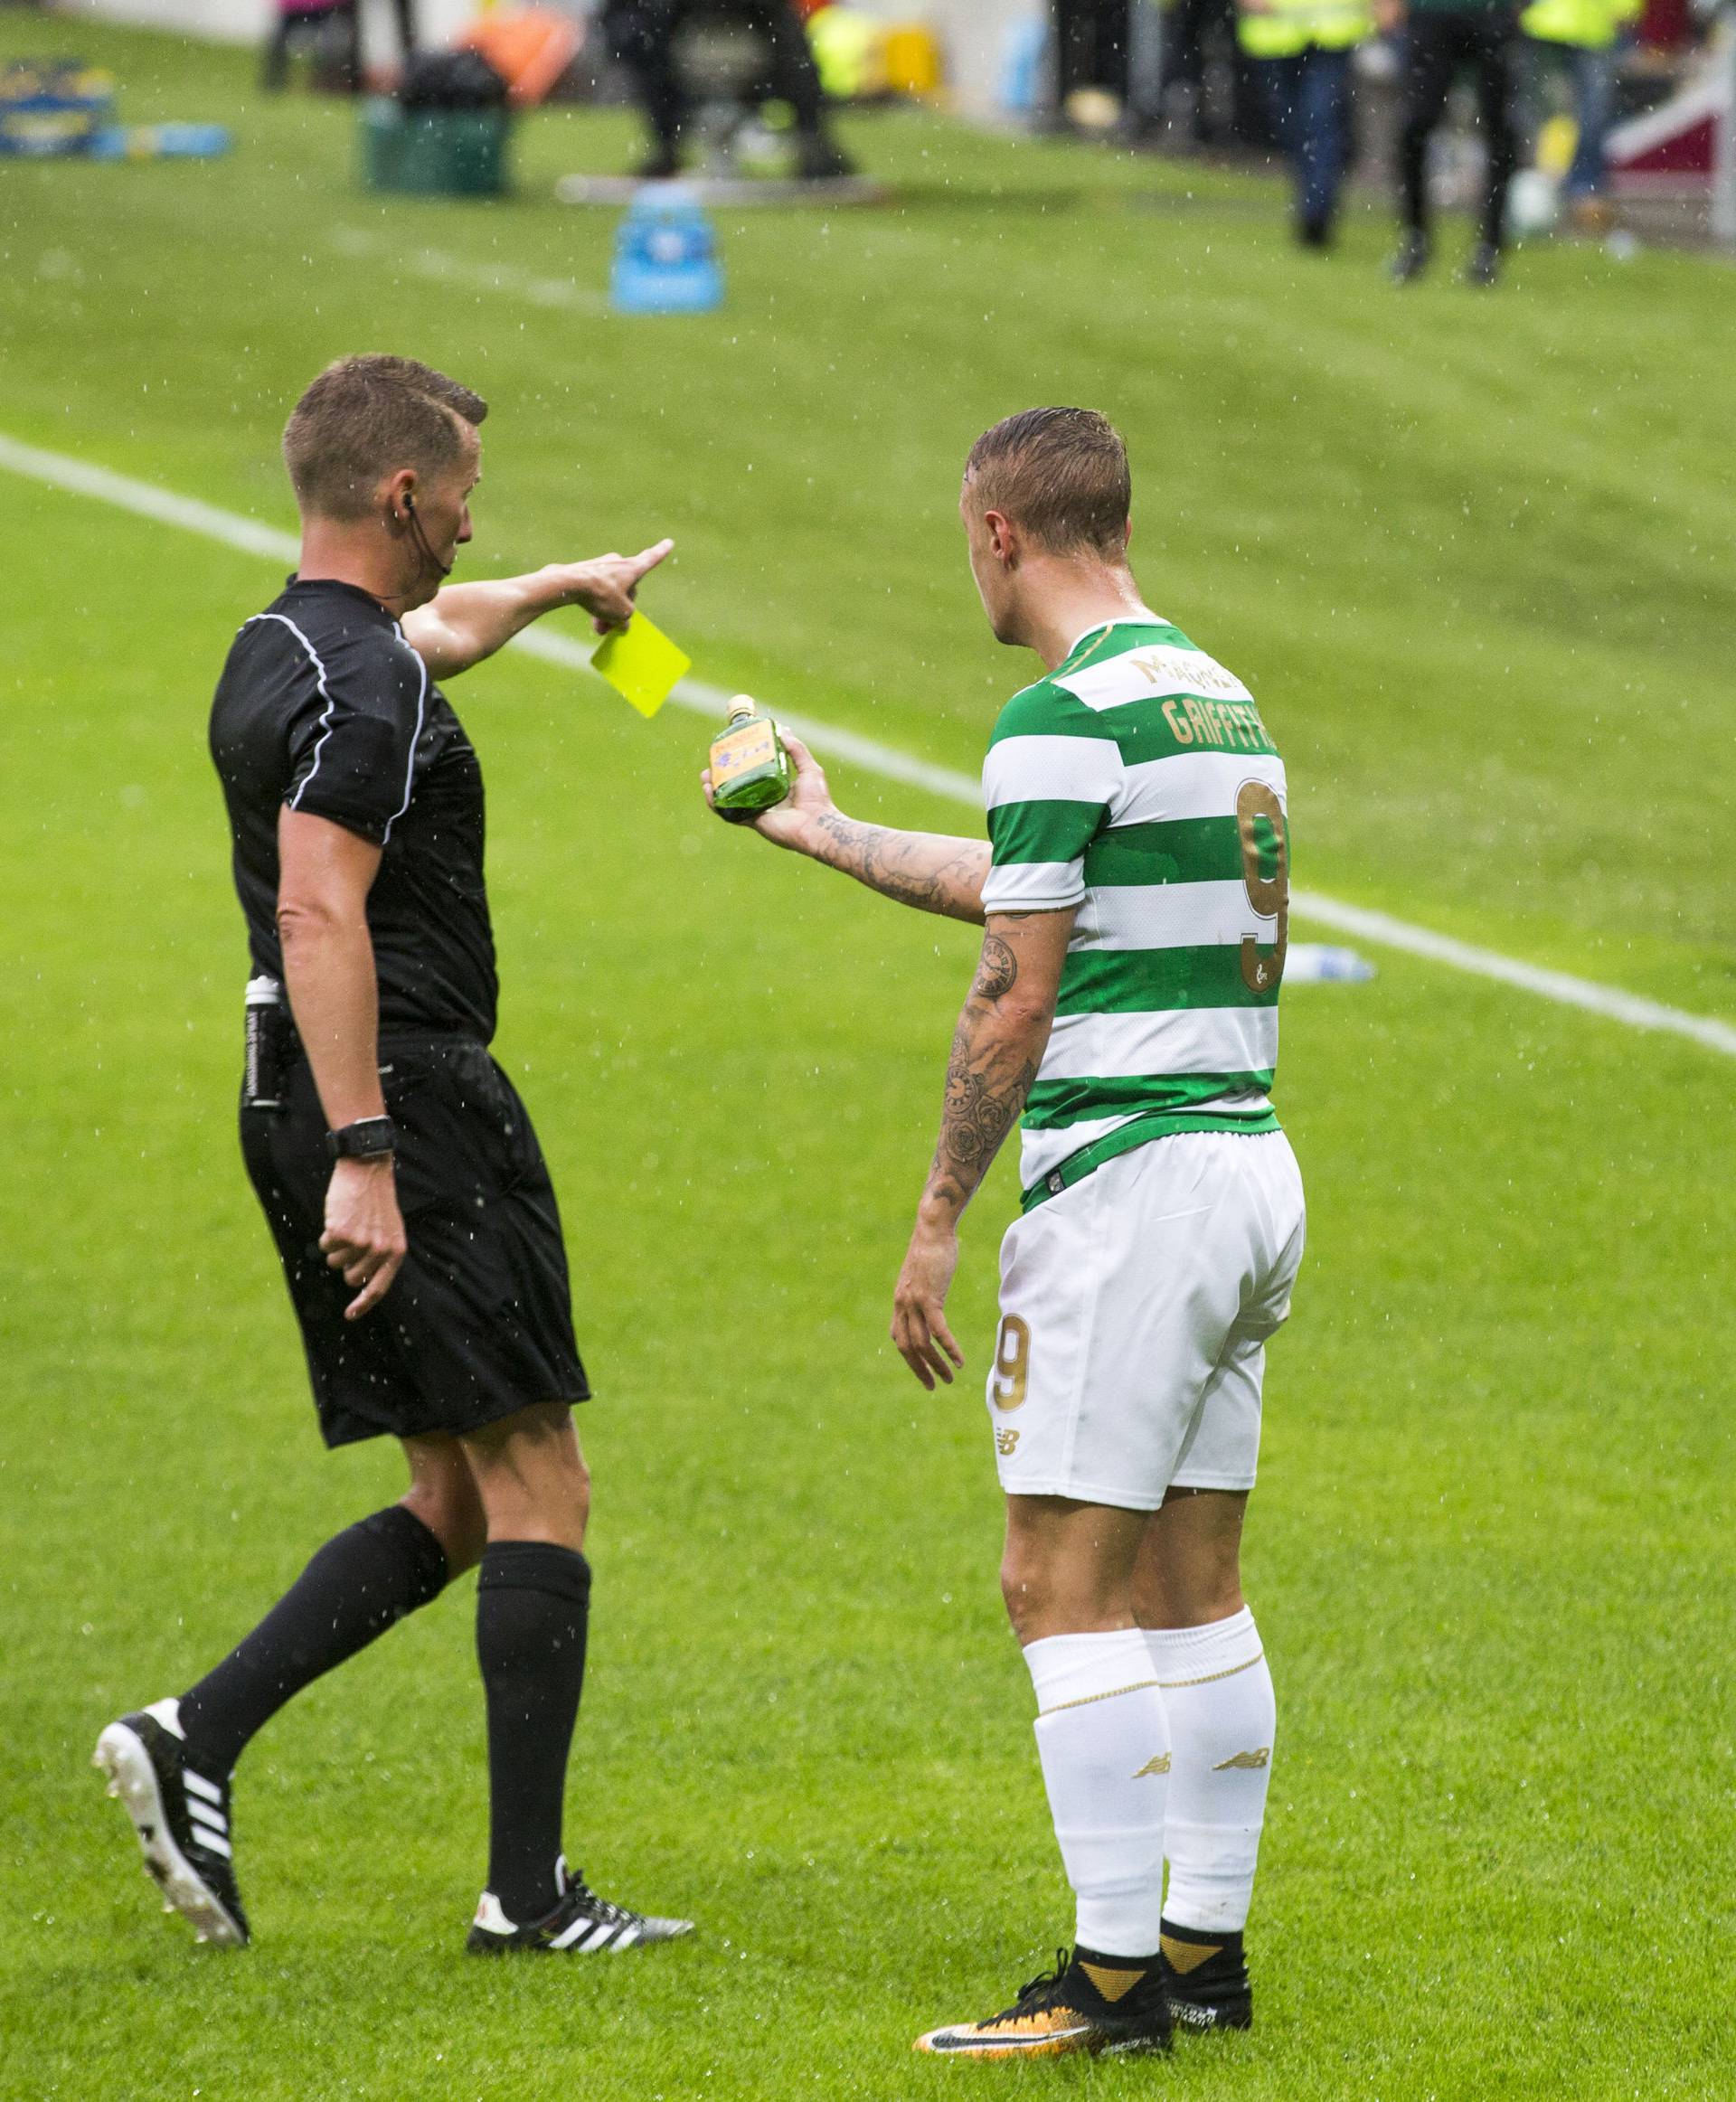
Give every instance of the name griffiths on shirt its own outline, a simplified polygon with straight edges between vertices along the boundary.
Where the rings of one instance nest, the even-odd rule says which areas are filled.
[[[1131,652],[1117,665],[1137,672],[1156,688],[1193,688],[1162,702],[1162,712],[1177,745],[1277,753],[1245,684],[1206,653],[1194,649],[1159,647]],[[1214,691],[1225,699],[1205,698]]]
[[[1200,699],[1191,695],[1168,699],[1162,703],[1162,712],[1178,746],[1196,745],[1275,753],[1275,749],[1252,702],[1222,702]]]

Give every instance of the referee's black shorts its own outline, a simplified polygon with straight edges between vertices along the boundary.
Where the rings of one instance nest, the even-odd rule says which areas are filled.
[[[355,1323],[345,1322],[343,1310],[355,1294],[318,1250],[331,1163],[323,1140],[326,1126],[306,1058],[296,1054],[287,1070],[282,1109],[241,1108],[242,1149],[249,1173],[273,1232],[303,1340],[323,1437],[331,1447],[376,1436],[469,1432],[533,1403],[584,1400],[590,1392],[572,1331],[568,1273],[556,1200],[533,1126],[511,1082],[478,1041],[457,1037],[382,1040],[380,1056],[386,1108],[400,1129],[396,1179],[410,1252],[382,1304]]]

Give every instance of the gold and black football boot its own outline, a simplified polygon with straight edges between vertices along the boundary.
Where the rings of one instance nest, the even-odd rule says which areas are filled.
[[[1081,1947],[1071,1953],[1058,1949],[1055,1969],[1026,1984],[1012,2007],[984,2021],[937,2029],[917,2039],[913,2049],[926,2053],[971,2059],[1048,2058],[1078,2051],[1099,2055],[1144,2055],[1169,2050],[1171,2024],[1160,1960],[1100,1956]]]

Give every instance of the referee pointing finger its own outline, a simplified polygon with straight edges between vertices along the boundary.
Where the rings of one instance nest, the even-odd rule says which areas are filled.
[[[404,1498],[329,1541],[255,1630],[194,1687],[110,1724],[96,1749],[168,1900],[209,1940],[240,1946],[250,1938],[236,1878],[230,1790],[239,1755],[279,1707],[480,1561],[476,1640],[488,1714],[490,1874],[467,1940],[473,1951],[620,1949],[689,1932],[689,1922],[646,1917],[596,1897],[561,1856],[566,1763],[583,1681],[590,1571],[582,1551],[590,1488],[570,1410],[590,1392],[572,1333],[567,1269],[555,1196],[525,1108],[490,1052],[498,990],[484,874],[484,796],[477,755],[436,681],[467,670],[548,609],[578,604],[602,631],[629,619],[637,586],[672,543],[487,583],[445,584],[470,528],[486,403],[467,388],[413,360],[376,355],[344,358],[316,378],[290,416],[283,448],[303,520],[300,569],[232,644],[212,708],[211,746],[226,799],[251,963],[241,1139],[248,1171],[272,1231],[299,1325],[322,1433],[329,1447],[387,1434],[401,1441],[410,1477]]]

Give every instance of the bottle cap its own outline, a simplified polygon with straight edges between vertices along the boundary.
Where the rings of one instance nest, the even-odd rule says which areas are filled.
[[[743,693],[732,696],[728,704],[728,719],[731,723],[759,712],[759,705],[752,696]]]

